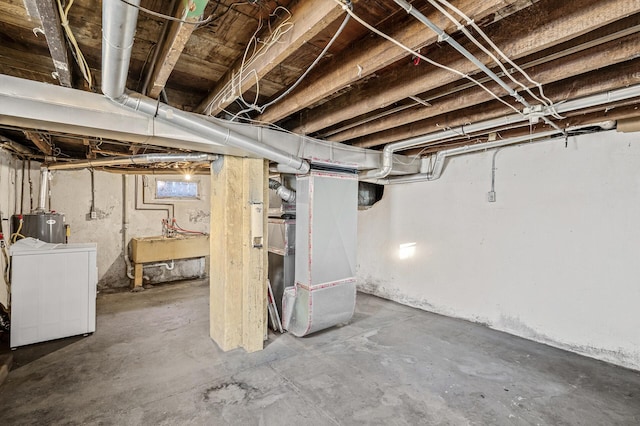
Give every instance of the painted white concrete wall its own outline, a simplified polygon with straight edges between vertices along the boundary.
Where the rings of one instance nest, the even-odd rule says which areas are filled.
[[[26,213],[30,212],[30,194],[28,177],[29,177],[28,163],[25,161],[24,182],[24,196],[23,193],[23,183],[22,160],[16,158],[6,151],[0,148],[0,214],[2,218],[2,231],[5,241],[10,241],[10,217],[14,214],[21,213],[20,201],[22,200],[22,212]],[[39,163],[31,161],[31,173],[33,200],[34,208],[37,207],[39,190]],[[7,307],[8,299],[8,289],[4,277],[4,273],[0,272],[0,303]],[[6,265],[4,257],[0,255],[0,268],[3,272]]]
[[[383,200],[359,215],[358,276],[361,290],[423,309],[486,324],[493,328],[631,368],[640,369],[640,166],[640,134],[603,133],[570,138],[567,149],[563,140],[502,149],[496,156],[496,203],[487,203],[487,193],[490,189],[492,152],[457,157],[448,161],[440,181],[386,186]],[[416,242],[414,255],[402,260],[399,255],[399,244]]]
[[[76,171],[53,171],[51,185],[52,197],[51,208],[65,214],[66,221],[71,227],[70,243],[81,242],[96,242],[98,246],[98,258],[99,288],[129,287],[130,281],[126,275],[126,268],[123,256],[123,179],[126,179],[128,226],[128,242],[133,237],[160,236],[162,231],[161,220],[167,217],[166,211],[144,211],[135,209],[135,176],[131,175],[124,177],[119,174],[95,171],[95,209],[97,213],[97,219],[90,219],[91,193],[90,171],[86,170]],[[180,226],[186,229],[209,233],[209,216],[210,184],[208,176],[196,176],[192,179],[200,181],[200,200],[176,200],[166,201],[154,200],[155,179],[176,180],[182,179],[182,175],[158,175],[139,178],[138,206],[143,209],[151,206],[143,206],[141,189],[144,183],[146,203],[173,203],[175,207],[175,216]],[[145,268],[145,275],[149,276],[152,283],[207,276],[208,269],[204,258],[177,260],[172,271],[161,268]]]

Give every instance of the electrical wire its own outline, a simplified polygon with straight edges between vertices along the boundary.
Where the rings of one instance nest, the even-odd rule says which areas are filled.
[[[440,68],[455,74],[472,82],[480,87],[497,100],[516,112],[518,114],[524,116],[524,115],[521,111],[502,99],[483,84],[472,77],[460,71],[439,63],[428,58],[417,51],[412,49],[390,36],[374,27],[355,14],[354,12],[347,7],[347,5],[340,0],[333,0],[342,6],[352,18],[364,26],[371,31],[389,41],[404,50],[432,65]]]
[[[460,22],[438,3],[438,0],[428,0],[429,3],[444,15],[470,40],[493,60],[501,69],[506,76],[515,84],[523,89],[539,102],[546,106],[550,106],[550,103],[546,100],[542,99],[536,95],[525,85],[516,79],[506,68],[498,58],[487,48],[479,42],[477,38],[472,35]],[[487,41],[488,37],[477,25],[473,28]],[[500,51],[500,55],[504,58],[508,58],[504,53]],[[462,17],[469,22],[472,22],[466,15]],[[525,76],[535,84],[540,85],[529,77]]]
[[[240,5],[247,5],[252,3],[248,1],[231,3],[227,7],[225,11],[215,16],[214,15],[222,1],[218,0],[214,9],[211,13],[207,19],[212,18],[205,24],[201,25],[196,28],[196,30],[204,29],[212,25],[216,21],[228,13],[233,8]],[[237,11],[235,12],[242,13]]]
[[[491,48],[527,80],[538,88],[540,95],[546,101],[543,101],[535,95],[524,85],[515,81],[512,77],[512,81],[522,87],[536,99],[549,106],[552,110],[552,115],[556,118],[560,119],[564,118],[555,111],[554,102],[544,94],[542,84],[534,80],[520,67],[504,53],[472,19],[459,9],[446,0],[427,0],[439,10],[442,10],[433,3],[436,1],[447,7],[457,14],[463,19],[488,43]],[[473,42],[487,52],[500,66],[505,74],[511,78],[511,73],[507,71],[499,60],[492,54],[488,52],[479,44],[475,38],[471,38]],[[464,28],[454,17],[454,20],[460,29]]]
[[[203,20],[194,21],[190,21],[180,18],[178,18],[160,13],[143,7],[132,3],[126,0],[120,0],[121,2],[138,9],[144,13],[152,16],[171,21],[178,22],[186,24],[195,25],[200,25],[205,24],[209,22],[213,19],[213,15],[211,15],[207,18]],[[186,9],[185,14],[186,16]]]
[[[90,89],[93,87],[93,80],[90,69],[83,54],[82,53],[75,37],[69,26],[68,14],[70,9],[74,2],[74,0],[69,0],[65,8],[62,5],[61,0],[57,0],[57,4],[60,14],[61,24],[64,29],[66,35],[73,48],[74,56],[84,78],[87,82]]]
[[[292,15],[288,9],[282,6],[279,6],[268,16],[273,17],[277,17],[280,10],[284,11],[287,15],[273,31],[269,23],[270,34],[264,40],[260,40],[257,35],[263,27],[263,20],[260,18],[258,25],[245,49],[240,66],[237,72],[232,75],[229,81],[207,105],[205,109],[205,114],[210,115],[212,106],[218,103],[220,99],[227,99],[232,98],[236,92],[238,97],[247,107],[257,105],[260,91],[259,78],[256,69],[251,69],[245,76],[245,69],[249,68],[257,59],[265,54],[271,47],[279,42],[281,38],[293,28],[294,23],[290,22]],[[251,77],[255,78],[256,92],[254,100],[251,104],[244,99],[242,87],[244,82]],[[259,43],[263,46],[258,48]],[[251,54],[248,53],[252,50]]]
[[[231,121],[233,121],[240,115],[249,112],[253,110],[257,111],[261,114],[270,106],[278,102],[291,93],[299,85],[326,54],[327,52],[345,28],[350,19],[350,15],[348,13],[338,29],[320,53],[312,63],[294,83],[284,92],[274,99],[261,106],[257,106],[255,103],[251,105],[247,105],[247,108],[240,111],[232,117]],[[351,2],[349,0],[348,3],[349,7],[352,8]]]
[[[334,35],[314,61],[298,79],[284,92],[276,98],[258,108],[258,111],[262,114],[270,106],[276,103],[285,97],[294,90],[326,54],[329,49],[337,39],[346,26],[350,19],[350,15],[347,13],[342,23]],[[348,7],[352,10],[352,5],[350,0],[347,0]]]

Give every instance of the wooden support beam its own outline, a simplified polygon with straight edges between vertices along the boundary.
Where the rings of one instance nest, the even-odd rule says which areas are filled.
[[[545,85],[585,73],[592,70],[623,62],[635,58],[640,48],[640,33],[594,47],[572,55],[531,67],[526,65],[522,66],[534,80]],[[493,100],[492,96],[480,88],[473,87],[435,100],[430,108],[417,107],[344,131],[331,136],[332,141],[341,142],[369,135],[372,141],[376,139],[376,133],[398,127],[453,111]],[[485,86],[496,93],[500,89],[497,83],[490,83]],[[537,94],[538,90],[534,87],[532,91]],[[524,91],[520,90],[521,94],[528,97]],[[520,105],[510,102],[521,109]]]
[[[375,134],[376,138],[370,138],[352,144],[360,147],[369,148],[404,139],[436,132],[441,132],[443,128],[461,126],[467,124],[493,119],[505,114],[505,107],[496,101],[496,102],[482,104],[462,110],[454,111],[444,114],[406,126],[393,129]],[[549,85],[544,92],[554,99],[574,99],[605,92],[636,84],[637,80],[634,75],[640,64],[640,59],[636,59],[620,64],[577,76],[568,85],[566,81],[562,81]],[[562,120],[551,119],[562,126]]]
[[[196,25],[192,23],[201,19],[208,0],[180,0],[177,5],[174,17],[188,22],[170,21],[166,38],[160,47],[161,51],[151,69],[150,85],[147,92],[148,96],[157,99],[163,89]]]
[[[68,87],[73,87],[72,78],[72,67],[57,5],[55,0],[26,0],[30,4],[30,10],[36,10],[42,24],[42,29],[46,38],[50,53],[58,80],[61,86]]]
[[[313,109],[306,117],[303,125],[291,130],[301,133],[311,133],[360,115],[459,80],[459,76],[441,68],[431,68],[411,67],[399,70],[392,75],[388,75],[380,82],[376,81],[361,88],[353,90],[329,103]],[[545,17],[540,26],[518,33],[498,45],[508,57],[515,60],[541,51],[551,46],[597,29],[615,21],[640,11],[640,3],[618,0],[603,2],[592,0],[577,0],[560,8],[556,2],[537,3],[546,10],[540,11]],[[442,63],[463,73],[473,75],[479,71],[471,62],[448,48],[429,56],[437,62]],[[484,63],[491,66],[492,61],[487,55],[467,43],[467,48]],[[497,38],[500,34],[509,34],[509,28],[503,28],[500,21],[488,32],[490,37]]]
[[[244,66],[240,61],[229,71],[224,75],[215,88],[198,106],[197,111],[210,115],[215,115],[252,87],[255,83],[256,78],[260,79],[276,67],[302,46],[344,13],[341,6],[333,1],[314,2],[310,1],[301,1],[291,10],[292,16],[289,21],[293,24],[292,28],[279,42],[267,47],[263,46]]]
[[[331,64],[307,77],[309,83],[298,89],[260,116],[259,120],[272,123],[282,119],[346,87],[355,82],[380,70],[409,55],[406,51],[392,43],[379,37],[373,37],[365,40],[354,49],[348,49],[333,58]],[[500,11],[503,16],[520,9],[531,6],[532,1],[510,0],[488,0],[480,2],[476,0],[461,0],[457,2],[457,7],[465,12],[476,21],[480,21]],[[438,37],[425,28],[423,24],[413,20],[409,25],[389,35],[412,49],[418,49],[436,42]],[[455,26],[440,13],[432,10],[427,16],[433,22],[450,32],[455,31]]]
[[[268,205],[268,199],[265,195],[268,187],[268,162],[263,160],[226,156],[220,158],[212,165],[211,182],[211,234],[216,236],[210,239],[210,336],[224,352],[241,346],[249,353],[263,348],[266,301],[267,257],[266,224]],[[260,228],[262,226],[262,240],[257,239]]]
[[[53,151],[52,146],[49,144],[37,133],[29,131],[24,131],[25,136],[34,143],[39,150],[47,156],[51,156]]]

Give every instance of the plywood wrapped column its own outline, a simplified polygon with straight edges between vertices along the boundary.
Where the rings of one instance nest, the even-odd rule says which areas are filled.
[[[211,184],[210,271],[210,337],[225,351],[241,347],[250,352],[262,350],[265,333],[267,264],[266,217],[268,198],[268,163],[264,160],[222,156],[212,164]]]

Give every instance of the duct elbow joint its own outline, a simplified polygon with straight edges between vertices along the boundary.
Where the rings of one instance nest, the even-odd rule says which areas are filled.
[[[296,192],[290,189],[283,186],[279,186],[281,187],[277,188],[276,193],[282,200],[288,203],[294,203],[296,199]]]
[[[275,191],[278,196],[284,201],[290,203],[294,203],[296,199],[296,193],[294,190],[287,188],[277,181],[273,179],[269,179],[269,188]]]

